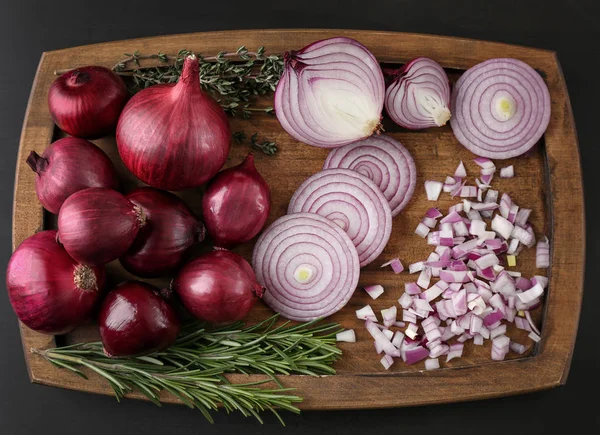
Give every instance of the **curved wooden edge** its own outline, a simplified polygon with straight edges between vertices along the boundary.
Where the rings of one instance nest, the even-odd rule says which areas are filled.
[[[438,371],[383,374],[362,374],[312,378],[291,375],[283,380],[287,386],[297,388],[306,400],[299,406],[303,409],[344,409],[407,406],[481,399],[535,391],[560,385],[566,381],[576,336],[583,291],[583,270],[585,246],[582,181],[576,132],[565,83],[555,52],[511,45],[458,38],[385,32],[326,30],[258,30],[202,33],[137,39],[49,52],[42,56],[30,98],[21,137],[16,178],[13,229],[13,250],[24,239],[43,227],[43,212],[35,196],[34,175],[25,164],[26,155],[32,150],[42,152],[52,138],[54,126],[44,103],[55,70],[80,66],[92,63],[111,67],[122,53],[135,49],[150,52],[161,50],[172,53],[184,48],[202,52],[237,49],[239,45],[257,47],[264,44],[272,52],[280,52],[302,46],[316,39],[335,36],[340,34],[357,39],[370,48],[378,59],[387,62],[404,62],[418,55],[432,57],[448,68],[466,69],[486,59],[496,57],[515,57],[526,61],[544,75],[552,96],[552,119],[545,138],[553,210],[552,235],[552,270],[543,335],[538,354],[532,357],[459,369],[443,369]],[[53,345],[53,337],[44,336],[21,326],[22,340],[32,382],[109,395],[111,389],[102,382],[86,382],[69,373],[57,369],[38,357],[29,355],[30,348],[45,348]],[[398,391],[397,395],[380,394],[383,388]],[[248,377],[237,375],[230,378],[248,381]],[[178,402],[173,397],[165,396],[164,402]],[[70,65],[64,65],[67,52]]]

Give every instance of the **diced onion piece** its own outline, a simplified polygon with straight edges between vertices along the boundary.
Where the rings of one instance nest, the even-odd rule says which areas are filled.
[[[344,342],[355,343],[356,341],[355,331],[352,329],[348,329],[350,330],[345,330],[336,334],[336,341],[339,342]]]
[[[375,340],[377,342],[378,342],[382,349],[387,355],[394,356],[401,356],[399,351],[376,325],[376,324],[369,320],[368,319],[365,323],[367,330]]]
[[[404,340],[404,333],[403,333],[400,331],[396,331],[391,341],[394,346],[399,349],[401,347]]]
[[[409,265],[409,273],[414,273],[422,271],[424,267],[424,262],[422,261],[414,263],[413,263]]]
[[[383,329],[382,332],[387,339],[391,340],[394,334],[391,330],[387,329]]]
[[[461,197],[466,198],[473,197],[477,197],[477,187],[473,186],[464,186],[461,188],[460,195]]]
[[[521,208],[520,208],[515,219],[515,225],[519,225],[519,226],[523,227],[526,225],[530,215],[532,211],[531,209]]]
[[[535,275],[531,280],[531,284],[534,285],[538,284],[542,286],[544,289],[547,288],[548,284],[548,278],[543,276]]]
[[[531,331],[528,336],[531,339],[535,342],[539,342],[541,339],[540,335],[536,334],[535,332]]]
[[[467,174],[466,169],[463,162],[461,160],[460,162],[456,170],[455,169],[454,177],[465,178],[467,177]]]
[[[543,289],[541,285],[537,284],[536,285],[532,287],[532,288],[521,293],[517,294],[518,298],[525,304],[529,303],[533,301],[542,295],[544,290]]]
[[[528,323],[531,330],[532,331],[539,335],[541,335],[540,331],[539,330],[534,323],[530,313],[531,312],[527,310],[526,312],[525,310],[525,317]]]
[[[407,365],[411,365],[424,359],[429,357],[430,353],[427,349],[420,346],[418,346],[411,349],[406,349],[403,353],[403,360]]]
[[[373,310],[370,305],[366,305],[366,306],[358,310],[356,310],[356,317],[360,320],[370,320],[376,322],[377,318]]]
[[[402,320],[405,322],[409,322],[407,323],[412,324],[416,323],[416,314],[413,313],[405,309],[404,311],[403,309],[403,316]]]
[[[405,283],[405,292],[409,295],[417,295],[421,293],[421,290],[416,283],[412,282],[408,282],[410,283]]]
[[[433,370],[438,369],[440,368],[439,359],[437,358],[430,358],[425,360],[425,366],[426,370]]]
[[[539,241],[538,241],[536,249],[536,268],[548,268],[550,265],[550,247],[549,242],[547,237],[543,237],[545,238]]]
[[[520,355],[521,355],[527,351],[527,347],[524,345],[518,343],[511,340],[509,345],[509,349],[514,352]]]
[[[512,165],[500,169],[500,177],[503,178],[510,178],[514,177],[514,166]]]
[[[447,353],[446,363],[455,358],[459,358],[462,357],[463,350],[464,348],[464,344],[460,343],[456,343],[458,344],[452,344],[450,347],[448,354]]]
[[[381,311],[382,316],[384,325],[387,327],[392,326],[396,321],[397,314],[397,310],[396,306],[392,306],[392,307],[382,310]]]
[[[394,361],[392,357],[386,354],[386,355],[383,356],[380,361],[383,367],[387,370],[393,365]]]
[[[422,288],[424,289],[428,288],[431,280],[431,269],[427,267],[422,270],[417,281],[417,285]]]
[[[414,323],[409,323],[409,324],[405,331],[405,335],[414,340],[417,335],[418,330],[418,326]]]
[[[505,239],[511,238],[510,237],[514,227],[512,223],[511,223],[505,218],[499,215],[495,215],[492,221],[491,229],[495,231]]]
[[[430,232],[430,227],[421,222],[422,223],[419,223],[414,233],[423,238],[427,237],[427,236]]]
[[[371,285],[373,286],[368,286],[364,287],[364,290],[368,293],[371,298],[375,300],[376,299],[384,293],[384,289],[383,286],[379,285]]]
[[[391,266],[393,271],[397,274],[402,272],[404,269],[404,267],[401,262],[398,258],[395,258],[381,265],[381,268],[389,266]]]
[[[436,181],[427,180],[426,182],[425,180],[425,187],[428,200],[433,201],[437,201],[442,190],[443,184],[442,182]]]

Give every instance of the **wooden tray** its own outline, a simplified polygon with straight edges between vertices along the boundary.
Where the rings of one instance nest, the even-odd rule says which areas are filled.
[[[491,343],[481,346],[466,345],[463,358],[443,364],[443,369],[424,372],[422,363],[409,367],[399,361],[387,372],[382,369],[371,339],[353,312],[369,302],[376,311],[391,306],[402,293],[405,282],[415,281],[417,277],[379,269],[379,264],[398,256],[406,265],[425,258],[432,249],[412,232],[431,203],[426,200],[423,184],[424,179],[443,180],[463,160],[471,177],[477,173],[471,154],[456,141],[449,126],[410,133],[390,123],[385,124],[387,133],[400,140],[415,157],[419,176],[414,198],[402,214],[395,218],[392,238],[381,257],[361,272],[361,286],[376,283],[383,284],[387,292],[374,302],[359,288],[349,305],[330,319],[357,331],[358,344],[340,344],[345,354],[336,367],[339,375],[325,377],[287,376],[282,379],[286,386],[297,388],[297,393],[305,399],[300,406],[304,409],[343,409],[406,406],[480,399],[534,391],[565,384],[574,346],[582,298],[585,239],[581,173],[576,132],[564,78],[555,52],[497,43],[446,37],[384,32],[333,30],[264,30],[201,33],[150,38],[108,43],[49,52],[42,55],[31,93],[22,133],[16,172],[13,230],[13,250],[24,239],[39,230],[52,227],[56,219],[44,212],[37,200],[34,189],[34,174],[24,162],[31,149],[39,153],[62,134],[53,124],[47,108],[47,93],[56,70],[93,64],[111,67],[127,52],[155,53],[159,51],[172,54],[183,48],[207,54],[234,50],[243,45],[253,49],[263,44],[271,54],[299,48],[315,40],[340,35],[355,38],[367,46],[382,63],[399,64],[418,56],[432,57],[447,69],[453,81],[466,69],[489,58],[512,57],[522,59],[540,72],[549,87],[552,101],[552,115],[549,127],[540,144],[528,156],[497,163],[500,167],[514,163],[517,179],[494,179],[494,188],[509,193],[516,203],[533,209],[532,220],[538,235],[544,233],[550,236],[552,264],[549,289],[544,306],[534,313],[543,326],[541,342],[520,358],[511,353],[505,362],[493,362],[490,358]],[[249,135],[255,132],[277,142],[281,151],[273,158],[255,152],[257,167],[271,185],[274,202],[269,222],[284,214],[291,195],[304,179],[320,170],[328,151],[300,144],[288,136],[272,116],[258,115],[249,120],[231,119],[233,131],[243,130]],[[39,334],[21,325],[22,342],[32,382],[97,393],[111,394],[110,386],[95,376],[86,382],[67,371],[57,369],[41,358],[30,353],[30,349],[97,338],[96,327],[91,323],[66,336],[57,338]],[[115,162],[122,177],[123,191],[130,190],[137,182],[120,163],[113,136],[95,141]],[[528,276],[542,273],[534,268],[535,249],[529,249],[518,257],[518,268]],[[248,146],[234,145],[227,166],[239,163],[248,151]],[[116,262],[108,266],[113,282],[132,278]],[[179,193],[199,213],[199,191],[190,190]],[[262,304],[257,304],[250,321],[265,317],[272,312]],[[522,343],[530,343],[523,331],[509,330],[508,335]],[[439,204],[443,209],[453,204],[448,194],[443,194]],[[237,250],[249,259],[252,243]],[[248,381],[247,376],[233,375],[231,380]],[[175,398],[165,395],[164,401],[177,402]]]

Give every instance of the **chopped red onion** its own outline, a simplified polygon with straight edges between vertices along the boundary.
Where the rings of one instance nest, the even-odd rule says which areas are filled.
[[[515,220],[518,213],[519,207],[515,204],[513,204],[510,209],[508,214],[507,219],[508,221],[514,224]]]
[[[409,323],[409,327],[411,323],[412,324],[416,323],[417,319],[415,314],[405,309],[404,311],[403,309],[403,316],[402,320],[405,322]]]
[[[531,209],[521,208],[520,208],[515,219],[515,224],[520,226],[523,227],[526,225],[530,215],[532,211]]]
[[[424,262],[422,261],[418,261],[420,262],[413,263],[409,265],[409,273],[414,273],[422,271],[424,267]]]
[[[356,310],[356,317],[360,320],[370,320],[374,322],[377,322],[377,318],[373,310],[370,305],[366,305],[366,306],[358,310]]]
[[[422,238],[425,238],[430,232],[430,227],[429,227],[423,223],[419,223],[416,229],[415,230],[415,234],[416,234]]]
[[[438,369],[441,367],[440,366],[438,358],[430,358],[425,360],[425,366],[426,370],[433,370]]]
[[[383,286],[379,285],[371,285],[373,286],[368,286],[364,287],[364,289],[369,295],[372,299],[376,299],[384,293],[384,289]]]
[[[513,165],[511,165],[507,167],[501,168],[500,173],[500,177],[503,178],[510,178],[514,177],[514,169]]]
[[[391,341],[392,338],[394,334],[391,330],[387,329],[382,329],[384,330],[381,330],[385,337]],[[377,326],[379,326],[378,324]]]
[[[411,305],[412,307],[413,300],[409,294],[409,293],[406,292],[402,294],[402,296],[398,299],[398,303],[404,308],[402,309],[408,309]]]
[[[536,249],[536,268],[548,268],[550,265],[550,247],[549,243],[548,238],[544,236],[542,240],[538,241]]]
[[[473,343],[476,345],[483,345],[484,343],[484,339],[482,335],[478,334],[476,334],[473,339]]]
[[[417,347],[410,349],[405,350],[403,353],[403,360],[407,365],[411,365],[424,359],[429,357],[429,351],[421,346],[417,346]]]
[[[392,306],[392,307],[382,310],[381,311],[382,316],[384,325],[388,327],[392,326],[396,321],[397,314],[397,310],[396,306]]]
[[[424,299],[416,298],[414,299],[413,300],[413,304],[416,310],[429,311],[429,312],[434,311],[432,307],[430,306],[429,302]]]
[[[401,347],[404,340],[404,333],[403,333],[400,331],[396,331],[391,341],[391,342],[395,347],[399,349]]]
[[[548,278],[543,276],[535,275],[531,280],[531,284],[534,285],[538,284],[542,286],[543,289],[547,288],[548,284]]]
[[[480,211],[483,216],[488,217],[490,217],[483,214],[485,212],[491,212],[499,207],[499,205],[495,203],[489,202],[485,202],[484,200],[484,203],[472,203],[471,205],[471,209],[473,210]]]
[[[416,295],[421,293],[421,290],[416,283],[412,282],[410,282],[405,284],[405,292],[409,294],[410,295]]]
[[[494,327],[496,328],[490,329],[490,338],[493,339],[501,335],[504,335],[506,332],[507,328],[506,324],[504,324]]]
[[[417,281],[417,285],[423,289],[427,289],[429,286],[431,279],[431,269],[429,268],[424,268],[421,272]]]
[[[483,324],[487,327],[489,327],[497,322],[501,321],[503,319],[504,315],[504,314],[500,309],[496,309],[486,316],[483,320]]]
[[[397,274],[402,272],[404,269],[404,267],[401,262],[398,258],[395,258],[381,265],[381,268],[389,266],[391,266],[393,271]]]
[[[462,355],[464,347],[464,344],[460,343],[456,343],[458,344],[454,344],[450,345],[449,351],[446,359],[446,363],[455,358],[460,358]]]
[[[344,342],[355,343],[356,341],[355,331],[352,329],[348,329],[350,330],[345,330],[336,334],[336,341],[339,342]]]
[[[383,367],[387,370],[393,365],[394,361],[392,357],[386,354],[386,355],[383,356],[380,361]]]
[[[376,325],[371,320],[366,320],[365,325],[368,331],[375,340],[381,347],[386,354],[392,356],[401,356],[399,351]]]
[[[441,217],[443,217],[443,214],[436,208],[430,208],[426,213],[426,217],[432,218],[434,219],[438,219]]]
[[[532,234],[525,229],[519,226],[514,226],[513,231],[512,229],[511,237],[515,240],[524,244],[525,246],[530,247],[536,242]],[[518,243],[512,252],[515,253],[518,246]]]
[[[437,220],[433,218],[425,217],[424,216],[421,223],[431,229],[435,228],[437,224]]]
[[[416,323],[409,323],[409,324],[405,331],[405,335],[410,338],[414,340],[416,338],[418,330],[418,325],[417,327]]]
[[[454,177],[465,178],[467,177],[467,174],[466,169],[463,162],[461,160],[460,162],[456,170],[455,169]]]
[[[464,206],[461,202],[450,207],[449,208],[449,213],[456,212],[460,212],[464,210]]]
[[[495,215],[492,221],[491,228],[496,232],[505,239],[509,239],[511,235],[514,228],[513,224],[511,223],[505,218],[499,215]]]
[[[471,222],[480,221],[482,221],[483,220],[479,212],[479,211],[472,209],[466,213]]]
[[[524,311],[525,317],[529,325],[531,331],[535,332],[536,334],[541,335],[540,331],[539,330],[534,323],[529,310]]]
[[[540,335],[536,334],[535,332],[531,331],[528,336],[531,339],[535,342],[539,342],[541,339]]]
[[[521,355],[527,351],[527,347],[524,345],[518,343],[511,340],[509,345],[509,349],[514,352],[520,355]]]
[[[427,180],[426,182],[425,180],[425,187],[427,195],[427,199],[431,201],[437,201],[442,190],[443,184],[442,182],[436,181]]]
[[[477,187],[473,186],[463,186],[461,189],[460,193],[460,197],[466,198],[473,197],[477,197]]]
[[[397,327],[400,328],[404,328],[406,325],[406,323],[402,321],[397,321],[392,325]]]
[[[422,293],[421,295],[427,302],[431,302],[432,301],[441,295],[448,287],[447,283],[444,282],[444,281],[440,281]]]
[[[519,240],[515,238],[511,239],[510,240],[509,245],[507,250],[507,254],[511,255],[515,254],[519,246]],[[511,234],[511,238],[512,237],[515,231],[515,230],[520,227],[515,226],[515,229],[513,229],[513,234]]]
[[[442,270],[440,273],[440,277],[442,281],[449,282],[465,282],[469,281],[469,278],[466,271],[456,271]]]
[[[542,286],[538,284],[532,287],[532,288],[521,293],[518,293],[517,295],[521,302],[525,303],[526,304],[531,302],[535,300],[540,297],[543,293],[544,290]]]
[[[517,328],[520,329],[528,331],[531,331],[530,325],[529,324],[525,318],[521,317],[515,317],[514,320],[514,322]]]

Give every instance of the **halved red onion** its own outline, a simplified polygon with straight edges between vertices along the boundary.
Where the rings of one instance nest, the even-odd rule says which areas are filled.
[[[331,148],[341,146],[368,137],[379,129],[385,94],[384,77],[378,62],[372,53],[364,46],[353,39],[342,37],[337,37],[315,42],[299,50],[285,53],[284,70],[275,93],[274,104],[276,115],[283,128],[293,137],[301,142],[318,147]]]
[[[392,82],[386,90],[385,106],[388,114],[393,121],[404,128],[413,129],[420,129],[445,125],[450,118],[450,87],[449,80],[444,70],[437,62],[425,57],[420,57],[410,61],[397,71]]]
[[[262,298],[271,308],[292,320],[305,321],[328,316],[344,307],[354,292],[358,283],[360,269],[357,251],[348,235],[328,219],[312,213],[298,213],[281,217],[265,230],[258,240],[254,249],[252,263],[258,282],[268,289]]]
[[[348,234],[357,249],[360,261],[360,267],[367,265],[378,257],[385,247],[390,237],[392,226],[392,217],[389,205],[383,194],[375,183],[369,179],[349,169],[326,169],[310,177],[296,190],[289,203],[288,213],[310,212],[318,214],[332,221]]]
[[[409,152],[401,143],[386,135],[378,135],[334,149],[330,152],[324,164],[323,169],[342,168],[351,169],[372,180],[380,189],[388,201],[392,212],[392,216],[396,216],[408,204],[415,190],[417,173],[414,160]]]
[[[478,156],[501,159],[505,159],[521,155],[533,147],[545,132],[550,118],[550,97],[548,89],[541,76],[531,67],[520,60],[508,58],[498,58],[483,62],[467,70],[455,84],[452,96],[452,114],[451,125],[454,133],[461,144]]]

